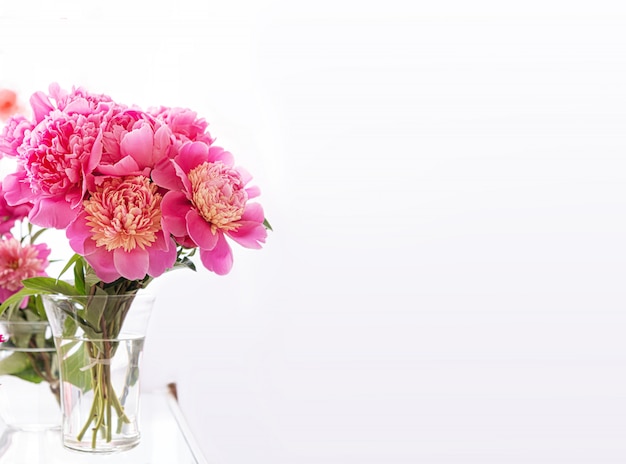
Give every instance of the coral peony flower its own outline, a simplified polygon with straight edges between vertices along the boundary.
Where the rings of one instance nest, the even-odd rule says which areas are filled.
[[[50,253],[50,249],[44,244],[30,245],[22,245],[18,240],[13,237],[8,237],[0,240],[0,301],[4,301],[23,287],[22,280],[28,278],[46,275],[45,270],[48,265],[48,257]]]
[[[259,195],[258,188],[245,188],[246,183],[252,178],[243,171],[233,168],[232,155],[219,147],[211,147],[201,142],[190,142],[182,147],[178,156],[167,166],[160,166],[153,174],[153,179],[163,187],[171,189],[164,196],[162,204],[163,223],[166,230],[176,237],[177,241],[186,246],[190,243],[199,248],[201,261],[206,268],[221,275],[226,274],[231,270],[233,261],[232,252],[225,236],[248,248],[260,248],[267,235],[266,229],[263,225],[264,215],[262,207],[255,203],[248,203],[249,199]]]
[[[12,116],[20,110],[17,99],[17,95],[14,91],[7,89],[0,89],[0,120],[5,120]]]
[[[28,214],[32,207],[32,203],[27,203],[15,206],[10,206],[6,200],[0,183],[0,236],[8,234],[16,222],[25,218]]]
[[[55,109],[39,123],[31,132],[20,149],[21,161],[24,168],[6,177],[4,184],[6,189],[11,191],[6,197],[9,204],[32,202],[34,206],[29,216],[31,223],[44,227],[65,228],[79,213],[86,187],[86,176],[98,165],[101,155],[101,135],[100,126],[103,115],[99,113],[84,115],[77,113],[67,114]]]
[[[172,239],[165,235],[161,227],[161,196],[157,191],[157,186],[144,176],[133,176],[124,178],[106,178],[84,203],[84,210],[67,229],[67,236],[74,251],[84,256],[87,261],[94,269],[98,277],[105,282],[111,282],[121,277],[131,280],[141,280],[147,275],[154,277],[158,276],[173,266],[177,256],[175,244]]]
[[[16,115],[10,118],[9,118],[4,127],[0,136],[0,157],[4,156],[15,157],[19,157],[18,148],[23,142],[27,133],[32,130],[34,126],[31,121],[20,115]]]

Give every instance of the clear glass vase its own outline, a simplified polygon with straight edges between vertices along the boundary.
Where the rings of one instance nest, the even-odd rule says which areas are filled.
[[[36,431],[59,428],[61,423],[59,366],[50,327],[47,321],[12,321],[0,320],[0,332],[7,341],[0,344],[0,392],[0,417],[9,430]]]
[[[146,294],[133,295],[103,295],[72,297],[61,295],[43,295],[43,303],[52,328],[59,357],[61,378],[62,434],[64,446],[74,450],[95,453],[112,453],[131,449],[139,443],[141,435],[139,430],[140,392],[140,364],[147,327],[155,298]]]

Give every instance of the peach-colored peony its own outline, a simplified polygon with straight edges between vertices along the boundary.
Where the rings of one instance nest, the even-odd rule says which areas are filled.
[[[160,186],[170,189],[164,196],[162,206],[164,228],[174,236],[181,245],[188,246],[192,244],[199,248],[201,261],[206,268],[220,275],[227,274],[232,268],[233,258],[231,249],[225,238],[227,236],[243,246],[250,248],[260,248],[267,235],[264,225],[264,214],[261,205],[247,201],[259,194],[258,189],[244,187],[251,178],[248,174],[233,167],[232,155],[219,147],[211,147],[201,142],[191,142],[183,145],[178,156],[167,165],[160,166],[153,174],[153,178]]]
[[[124,178],[106,178],[89,199],[84,201],[84,210],[67,229],[67,236],[74,251],[84,256],[102,281],[111,282],[121,277],[131,280],[140,280],[148,275],[154,277],[160,275],[173,265],[176,259],[176,246],[172,239],[166,236],[161,227],[161,196],[157,191],[157,186],[144,176],[132,176]]]
[[[0,301],[4,301],[23,287],[22,280],[28,278],[46,275],[45,270],[48,265],[48,257],[50,253],[50,249],[44,244],[30,245],[22,245],[18,240],[13,237],[6,237],[0,241]]]

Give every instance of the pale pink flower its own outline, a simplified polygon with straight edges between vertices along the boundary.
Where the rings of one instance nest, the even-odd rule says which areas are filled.
[[[164,196],[162,204],[163,227],[176,238],[180,244],[188,247],[190,243],[199,248],[201,261],[206,268],[220,275],[226,274],[231,270],[233,262],[232,251],[224,236],[248,248],[261,248],[261,243],[265,242],[267,231],[263,225],[264,215],[261,205],[247,201],[259,194],[258,188],[244,188],[251,177],[244,171],[233,167],[232,155],[219,147],[211,147],[201,142],[192,142],[183,145],[178,156],[167,165],[163,165],[153,172],[153,178],[160,186],[170,190]]]
[[[148,112],[153,115],[159,120],[164,122],[170,129],[176,141],[176,148],[178,149],[185,143],[191,141],[201,141],[210,145],[215,141],[207,130],[208,124],[204,118],[198,118],[197,113],[189,109],[183,108],[171,108],[162,106],[158,108],[151,108]]]
[[[96,185],[99,181],[98,176],[114,176],[118,177],[142,175],[146,177],[150,177],[150,172],[155,165],[169,156],[173,139],[170,129],[163,123],[158,121],[147,113],[134,109],[116,108],[113,114],[107,118],[106,123],[102,129],[102,155],[99,164],[94,173]]]
[[[19,115],[15,115],[7,120],[0,135],[0,158],[4,156],[15,157],[19,157],[18,149],[22,144],[28,132],[33,129],[34,126],[32,122],[23,116]]]
[[[84,209],[74,222],[69,225],[66,232],[70,245],[75,252],[81,254],[94,269],[98,277],[105,282],[111,282],[121,277],[131,280],[142,280],[146,275],[157,277],[173,266],[176,259],[176,246],[172,239],[165,235],[161,227],[161,196],[157,191],[157,186],[143,175],[123,178],[106,178],[84,203]]]
[[[9,89],[0,89],[0,120],[5,120],[17,113],[20,109],[18,103],[17,94],[13,91]]]
[[[50,253],[50,249],[44,244],[30,245],[22,245],[18,240],[13,237],[8,237],[0,240],[0,301],[3,301],[18,291],[23,288],[22,280],[28,278],[46,275],[45,269],[48,265],[48,257]]]
[[[78,113],[68,114],[55,109],[39,123],[31,132],[20,149],[22,169],[8,176],[3,183],[7,191],[7,201],[12,205],[31,201],[34,205],[28,218],[32,223],[43,227],[64,228],[77,216],[81,209],[83,197],[86,191],[86,176],[99,164],[102,148],[100,127],[103,114],[97,113],[85,115]]]

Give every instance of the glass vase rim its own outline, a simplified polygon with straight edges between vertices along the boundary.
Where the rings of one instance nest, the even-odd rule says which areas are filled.
[[[144,299],[148,300],[152,300],[156,298],[156,294],[152,292],[140,291],[136,293],[116,294],[110,294],[102,295],[104,294],[92,295],[83,294],[75,295],[69,295],[61,293],[49,293],[41,294],[41,298],[48,298],[58,300],[64,300],[87,299],[85,298],[94,299],[107,299],[136,298]]]

